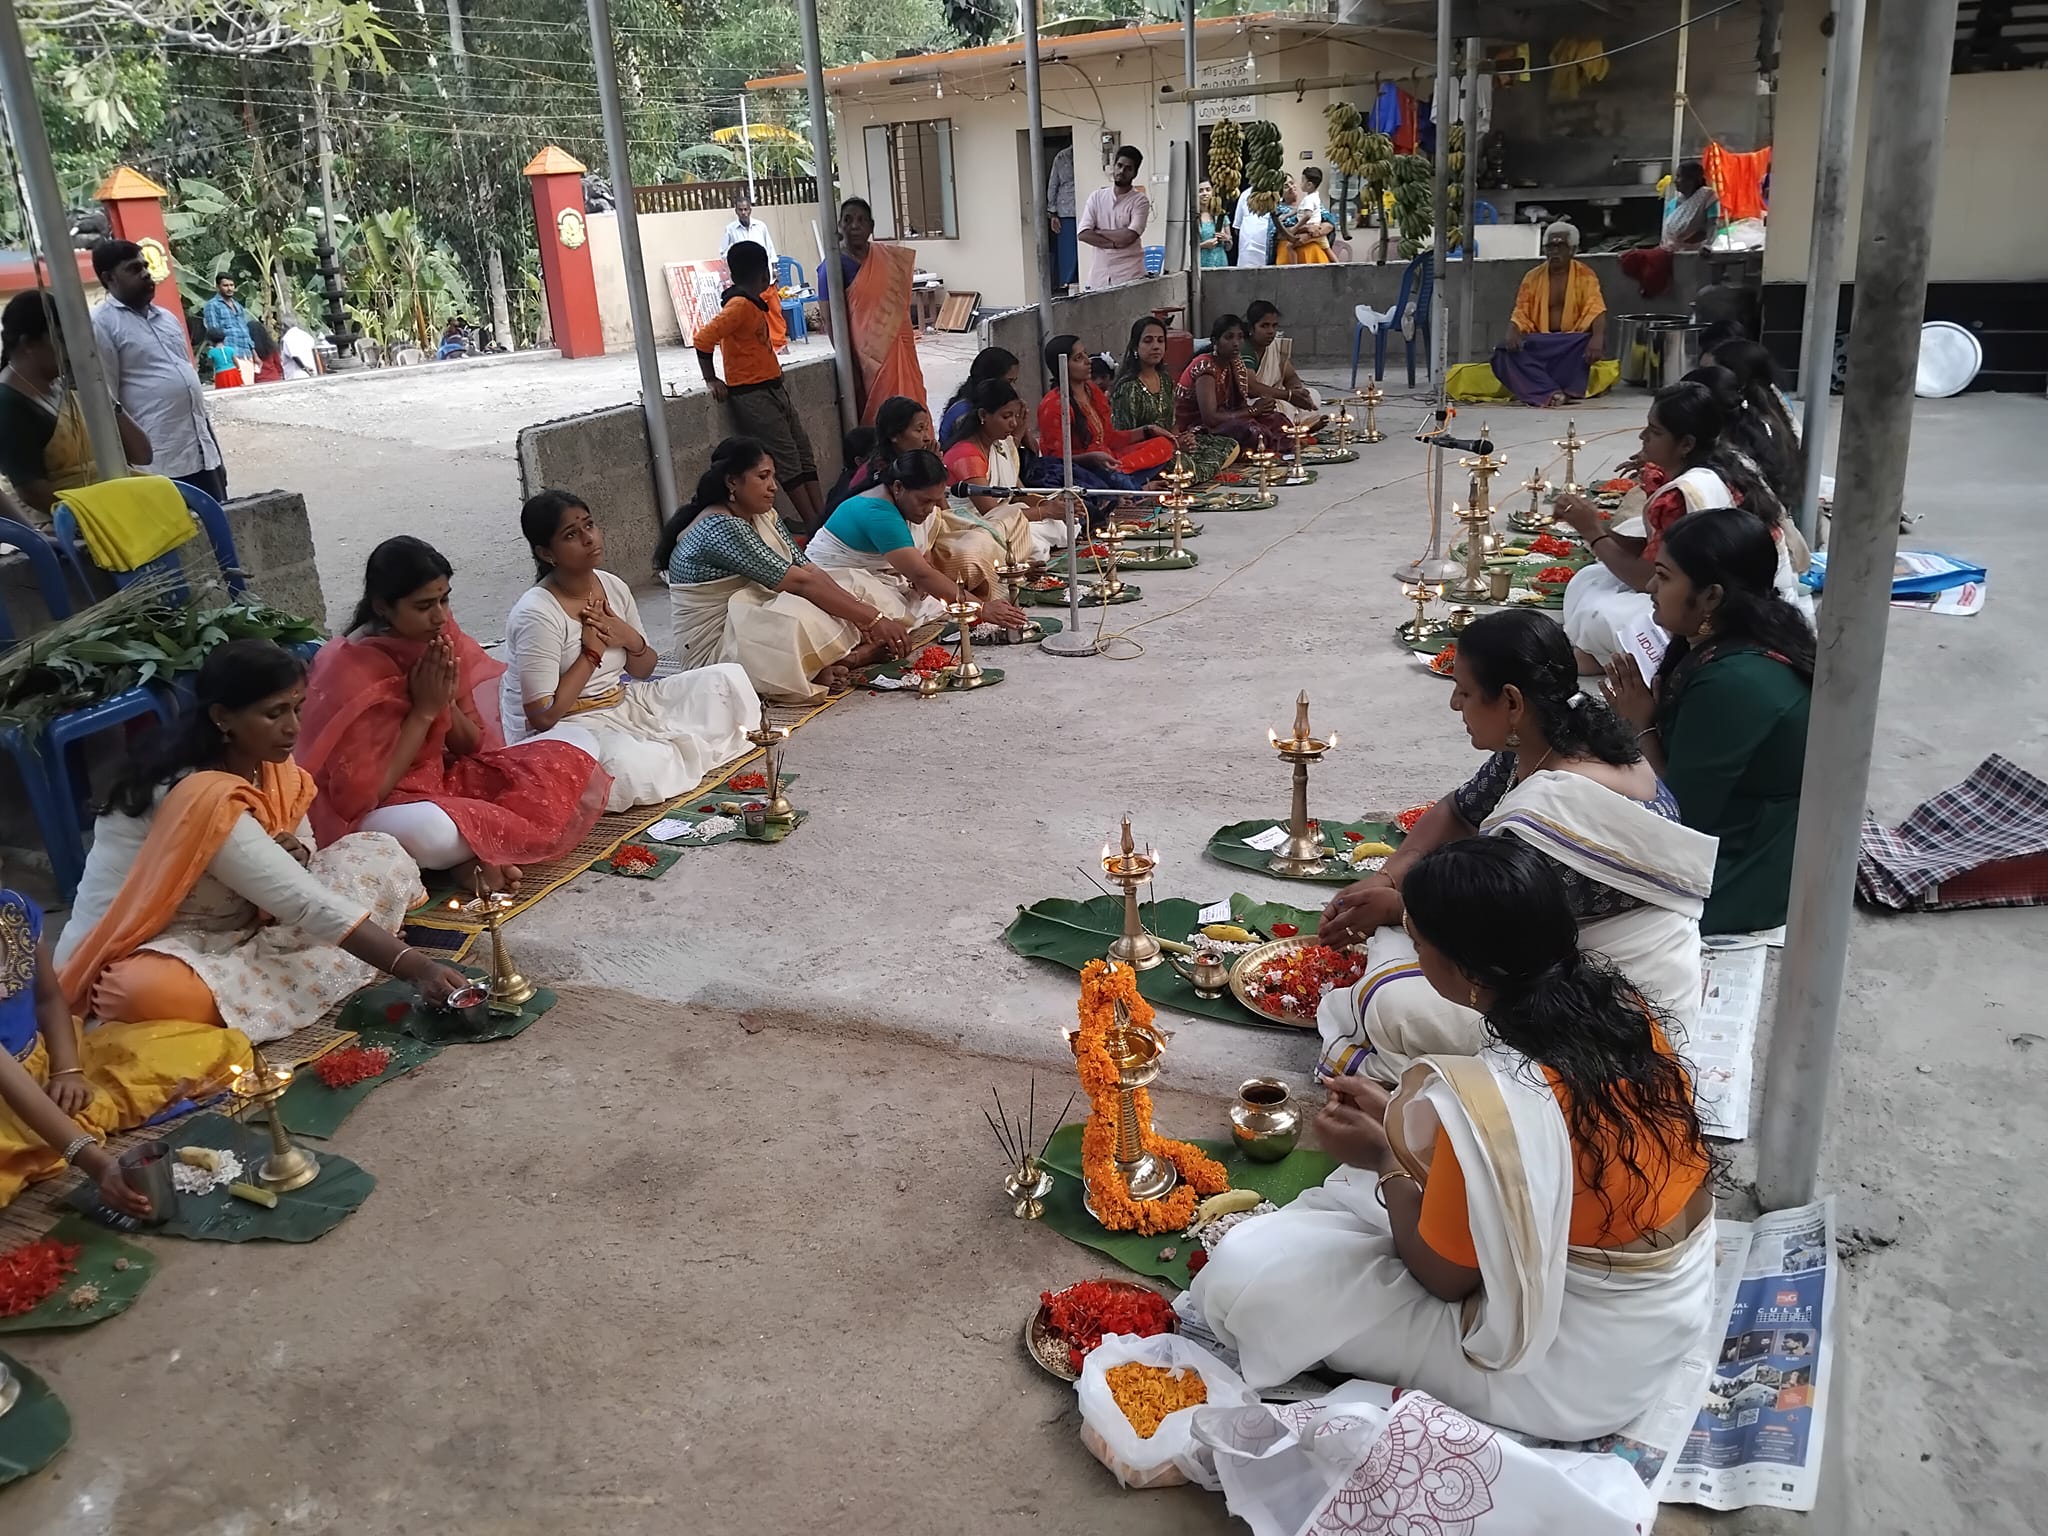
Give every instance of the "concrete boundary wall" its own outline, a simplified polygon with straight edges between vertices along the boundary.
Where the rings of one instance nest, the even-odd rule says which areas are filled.
[[[516,439],[522,499],[550,486],[572,492],[587,500],[606,537],[606,567],[635,587],[653,580],[652,557],[662,523],[673,509],[656,506],[644,420],[639,405],[630,403],[523,427]],[[702,391],[663,399],[679,492],[686,497],[707,464],[713,447],[734,432],[727,408]],[[793,401],[811,439],[821,480],[829,485],[838,475],[842,462],[836,383],[830,356],[789,366],[784,376]]]
[[[1187,309],[1187,275],[1181,271],[1100,290],[1087,291],[1053,302],[1054,334],[1077,334],[1091,352],[1106,352],[1120,358],[1133,321],[1158,309]],[[1025,362],[1019,378],[1019,394],[1034,411],[1044,385],[1043,373],[1036,362],[1042,345],[1037,308],[1027,307],[1002,313],[981,321],[978,331],[981,347],[1003,346]]]
[[[1284,331],[1295,340],[1296,360],[1325,368],[1349,364],[1359,303],[1384,311],[1395,303],[1406,264],[1390,257],[1388,264],[1354,263],[1245,269],[1213,268],[1203,272],[1201,335],[1224,313],[1242,315],[1255,299],[1266,299],[1281,307]],[[1627,313],[1688,314],[1699,287],[1713,280],[1710,266],[1698,255],[1674,255],[1671,285],[1655,298],[1643,297],[1636,282],[1622,273],[1617,255],[1591,255],[1581,258],[1598,274],[1610,316]],[[1477,319],[1474,328],[1474,350],[1484,359],[1504,334],[1519,284],[1533,264],[1520,260],[1481,260],[1475,262]],[[1405,379],[1405,350],[1398,337],[1389,336],[1387,376]],[[1462,262],[1450,278],[1453,305],[1462,292]],[[1459,324],[1454,308],[1451,319],[1450,354],[1455,363]],[[1362,368],[1370,371],[1370,338],[1362,354]],[[1425,353],[1417,344],[1418,379],[1422,376]]]

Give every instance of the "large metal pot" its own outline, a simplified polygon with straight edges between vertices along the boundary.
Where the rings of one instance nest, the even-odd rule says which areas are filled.
[[[1614,320],[1615,332],[1612,354],[1620,364],[1620,383],[1640,386],[1648,383],[1654,371],[1654,358],[1650,344],[1650,334],[1655,324],[1671,317],[1643,313],[1618,315]]]
[[[1664,387],[1680,382],[1686,373],[1699,366],[1701,343],[1707,326],[1684,320],[1678,320],[1657,328],[1655,333],[1658,361],[1657,375],[1659,386]]]

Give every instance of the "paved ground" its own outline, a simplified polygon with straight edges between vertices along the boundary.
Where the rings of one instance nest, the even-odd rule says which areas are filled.
[[[429,1082],[374,1100],[363,1126],[449,1125],[446,1150],[408,1130],[382,1215],[404,1239],[373,1243],[362,1223],[304,1256],[210,1255],[178,1267],[221,1286],[208,1311],[180,1283],[163,1284],[165,1317],[276,1341],[297,1386],[258,1393],[255,1423],[302,1412],[331,1427],[269,1482],[218,1439],[189,1451],[271,1519],[304,1507],[309,1530],[332,1524],[314,1497],[328,1457],[364,1455],[395,1499],[453,1529],[552,1529],[569,1502],[636,1530],[629,1499],[704,1483],[707,1499],[739,1485],[700,1449],[716,1443],[811,1514],[910,1486],[896,1473],[914,1457],[934,1501],[979,1482],[950,1525],[1108,1530],[1214,1518],[1198,1501],[1124,1500],[1113,1523],[1061,1502],[1083,1454],[1065,1437],[1044,1456],[1033,1410],[1009,1401],[932,1420],[972,1426],[973,1454],[954,1462],[944,1431],[892,1430],[867,1443],[839,1406],[777,1461],[759,1446],[760,1405],[809,1409],[781,1348],[759,1365],[732,1349],[737,1289],[643,1307],[631,1271],[633,1245],[674,1240],[671,1219],[639,1225],[499,1191],[506,1171],[595,1197],[654,1160],[656,1178],[686,1179],[697,1155],[673,1145],[676,1105],[732,1123],[771,1170],[759,1209],[689,1208],[709,1247],[778,1256],[749,1270],[759,1312],[840,1317],[844,1294],[915,1296],[947,1243],[833,1227],[848,1248],[822,1267],[786,1222],[830,1207],[797,1185],[831,1157],[780,1129],[786,1076],[817,1085],[813,1114],[848,1130],[828,1147],[860,1174],[891,1146],[886,1115],[861,1113],[832,1042],[875,1032],[1055,1068],[1072,982],[1007,954],[994,937],[1020,903],[1091,890],[1080,872],[1123,810],[1162,853],[1161,894],[1286,896],[1287,888],[1202,861],[1214,827],[1284,806],[1285,784],[1262,739],[1304,685],[1344,745],[1315,776],[1314,804],[1352,814],[1432,797],[1474,765],[1435,681],[1386,641],[1401,606],[1388,570],[1422,547],[1421,452],[1397,436],[1266,513],[1209,516],[1196,571],[1143,577],[1144,601],[1087,620],[1144,646],[1132,661],[1003,655],[1009,681],[969,699],[853,698],[803,731],[790,757],[813,821],[787,846],[696,854],[658,887],[592,876],[517,924],[520,960],[543,977],[765,1022],[804,1047],[776,1060],[725,1054],[744,1043],[651,1014],[618,1041],[536,1041],[530,1071],[481,1058],[462,1103],[500,1117],[479,1145]],[[1826,1180],[1856,1236],[1843,1330],[1858,1360],[1860,1531],[2038,1530],[2034,1470],[2048,1421],[2039,1349],[2048,1297],[2022,1215],[2042,1198],[2039,916],[2007,912],[1857,921]],[[337,607],[368,544],[402,526],[430,532],[457,563],[464,618],[488,637],[526,577],[511,525],[510,432],[525,420],[631,397],[630,363],[524,364],[397,381],[406,398],[387,405],[381,380],[238,399],[225,433],[238,480],[305,487]],[[1911,492],[1920,543],[1984,559],[1996,598],[1975,620],[1894,615],[1871,808],[1890,821],[1994,751],[2048,768],[2048,682],[2017,578],[2041,560],[2023,444],[2048,424],[2039,400],[2005,397],[1922,403],[1916,421]],[[987,1290],[969,1339],[924,1335],[920,1381],[1005,1370],[1010,1303],[1073,1259],[1054,1246],[986,1249],[943,1283]],[[87,1337],[105,1371],[85,1377],[75,1408],[188,1447],[191,1427],[159,1428],[194,1389],[136,1323]],[[1255,1067],[1301,1074],[1312,1057],[1306,1040],[1188,1021],[1166,1065],[1171,1085],[1215,1094]],[[1021,1070],[890,1045],[865,1056],[893,1113]],[[532,1315],[589,1300],[519,1263],[538,1252],[604,1259],[576,1273],[623,1289],[622,1329],[552,1341]],[[896,1160],[920,1214],[954,1222],[987,1173],[959,1174],[929,1144]],[[1491,421],[1519,479],[1563,422],[1507,409]],[[1619,458],[1640,418],[1639,396],[1581,410],[1601,463]],[[594,1401],[562,1386],[584,1340],[621,1389]],[[391,1324],[423,1380],[414,1388],[363,1357]],[[535,1354],[485,1367],[503,1297]],[[865,1370],[900,1347],[854,1333],[829,1370]],[[417,1241],[415,1223],[445,1199],[462,1242]],[[732,1416],[668,1422],[676,1383]],[[896,1268],[870,1266],[860,1243],[915,1243]],[[409,1297],[398,1310],[359,1300],[372,1281]],[[527,1523],[499,1521],[491,1497],[526,1499]],[[585,1427],[594,1414],[618,1433],[598,1452]],[[620,1117],[593,1140],[594,1104]]]

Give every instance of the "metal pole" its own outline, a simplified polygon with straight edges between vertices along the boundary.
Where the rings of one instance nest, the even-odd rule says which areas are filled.
[[[13,0],[0,0],[0,95],[12,133],[31,218],[46,265],[69,372],[81,406],[97,472],[101,479],[121,478],[129,469],[113,404],[101,365],[87,297],[77,270],[66,208],[58,183]]]
[[[597,89],[614,192],[616,223],[625,278],[659,518],[664,521],[679,504],[679,500],[639,234],[628,143],[616,72],[616,63],[607,0],[586,0]]]
[[[1187,107],[1188,155],[1189,234],[1188,303],[1187,328],[1191,335],[1203,335],[1204,325],[1201,308],[1202,269],[1199,231],[1202,213],[1199,187],[1202,181],[1199,104],[1190,96]],[[1184,12],[1184,63],[1187,87],[1191,93],[1196,87],[1198,68],[1196,21],[1196,0],[1186,0]]]
[[[1461,361],[1474,360],[1473,337],[1476,307],[1476,182],[1478,159],[1478,108],[1479,60],[1482,46],[1480,37],[1465,38],[1465,95],[1462,119],[1465,166],[1462,173],[1463,213],[1463,253],[1458,355]]]
[[[1808,282],[1801,348],[1800,389],[1804,475],[1794,520],[1811,547],[1820,548],[1819,494],[1828,439],[1828,412],[1841,289],[1841,248],[1845,233],[1865,16],[1864,0],[1834,0],[1819,132],[1817,174],[1812,215]]]
[[[1677,47],[1672,126],[1672,144],[1670,170],[1674,175],[1681,158],[1685,108],[1687,104],[1687,75],[1691,0],[1680,0],[1677,37]]]
[[[1433,94],[1435,127],[1433,228],[1430,257],[1435,275],[1431,342],[1433,387],[1441,393],[1448,350],[1449,288],[1448,237],[1448,113],[1454,69],[1452,55],[1452,0],[1438,0],[1438,27],[1436,39],[1436,70]]]
[[[1053,384],[1061,397],[1061,454],[1067,539],[1066,577],[1069,600],[1068,626],[1059,633],[1045,636],[1040,642],[1040,649],[1055,655],[1076,657],[1097,655],[1101,648],[1095,639],[1082,633],[1080,623],[1078,568],[1078,544],[1088,531],[1088,522],[1083,518],[1078,525],[1074,510],[1081,503],[1074,481],[1071,380],[1069,370],[1063,363]],[[1024,0],[1028,7],[1034,0]]]
[[[1914,390],[1933,229],[1928,220],[1884,218],[1864,218],[1854,267],[1857,287],[1842,424],[1841,485],[1823,603],[1787,925],[1789,933],[1768,1054],[1759,1140],[1758,1193],[1766,1210],[1802,1205],[1814,1197],[1835,1050],[1856,870],[1884,658],[1888,613],[1914,406]],[[1885,4],[1878,12],[1876,96],[1885,110],[1872,114],[1862,204],[1872,210],[1932,208],[1936,196],[1958,0],[1923,0],[1918,4]]]
[[[841,429],[851,429],[861,417],[854,356],[839,247],[837,186],[834,178],[816,0],[797,0],[796,7],[801,29],[809,104],[810,134],[821,217],[820,241],[825,272],[829,274],[825,295],[832,337]]]
[[[754,200],[756,193],[754,161],[751,152],[751,140],[748,114],[747,97],[744,90],[739,99],[745,169],[749,202]]]
[[[1049,211],[1047,206],[1048,172],[1044,148],[1037,0],[1020,0],[1021,32],[1024,54],[1029,144],[1028,151],[1032,183],[1031,205],[1033,213],[1038,284],[1039,352],[1042,369],[1044,344],[1056,333],[1052,305],[1054,271]]]

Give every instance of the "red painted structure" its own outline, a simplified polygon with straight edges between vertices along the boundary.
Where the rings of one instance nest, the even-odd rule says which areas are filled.
[[[601,356],[605,350],[588,241],[582,179],[587,167],[555,145],[546,146],[522,169],[531,186],[541,257],[542,277],[555,343],[563,357]]]
[[[94,194],[108,215],[113,238],[134,241],[142,247],[146,263],[156,282],[155,303],[177,319],[182,333],[187,335],[188,355],[190,351],[188,324],[172,265],[169,239],[162,204],[167,190],[132,168],[124,165],[115,167]]]

